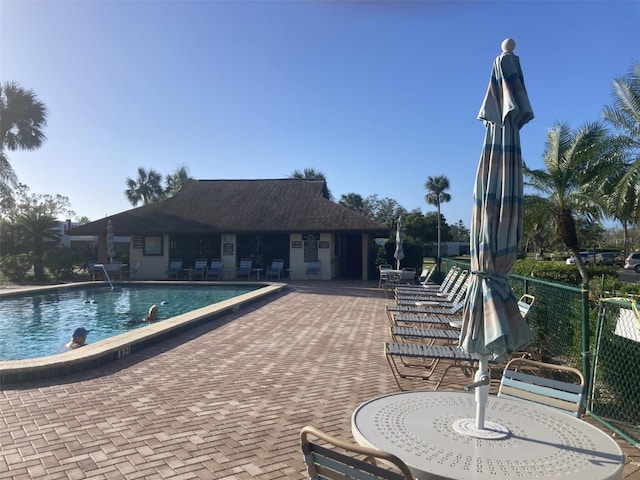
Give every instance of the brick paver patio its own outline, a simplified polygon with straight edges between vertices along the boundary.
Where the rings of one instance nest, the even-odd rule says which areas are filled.
[[[371,397],[398,391],[382,353],[382,343],[389,338],[384,306],[390,302],[373,282],[295,282],[287,292],[267,303],[244,309],[217,322],[215,326],[197,328],[176,338],[87,373],[36,384],[25,384],[0,391],[0,479],[193,479],[305,478],[298,445],[298,431],[306,423],[350,439],[350,415],[357,405]],[[640,478],[640,451],[621,441],[628,459],[624,478]],[[460,375],[451,377],[442,388],[459,388],[470,380]],[[421,388],[431,388],[424,381]]]

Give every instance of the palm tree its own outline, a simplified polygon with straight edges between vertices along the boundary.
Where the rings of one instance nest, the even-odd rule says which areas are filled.
[[[447,193],[445,191],[449,189],[449,179],[445,176],[429,176],[424,186],[428,192],[425,196],[425,200],[428,204],[435,205],[437,208],[438,217],[437,232],[437,264],[439,265],[441,254],[441,204],[451,200],[451,196]]]
[[[43,129],[46,125],[46,118],[47,110],[45,105],[39,101],[33,91],[24,89],[14,82],[7,82],[0,85],[0,200],[3,211],[12,197],[12,190],[17,184],[17,179],[7,156],[6,151],[31,150],[39,148],[46,139]]]
[[[326,178],[324,173],[320,171],[317,171],[313,168],[308,167],[301,171],[297,169],[290,175],[290,178],[302,179],[315,180],[321,180],[325,182],[323,194],[328,200],[333,200],[333,196],[328,188],[326,184]]]
[[[543,155],[546,169],[531,170],[524,164],[524,173],[527,180],[526,184],[541,192],[542,196],[530,197],[531,204],[537,211],[544,210],[554,218],[559,235],[576,260],[583,282],[588,283],[589,278],[579,252],[576,224],[576,218],[592,221],[601,217],[605,200],[601,193],[600,184],[602,180],[602,172],[608,170],[608,163],[611,159],[610,153],[611,143],[607,130],[600,123],[587,123],[575,132],[565,123],[559,123],[549,130]]]
[[[141,201],[144,206],[155,202],[164,198],[164,191],[161,185],[162,175],[156,171],[152,169],[147,170],[143,167],[138,167],[138,176],[136,180],[129,178],[126,181],[128,188],[124,191],[125,195],[135,208]]]
[[[342,194],[339,202],[338,203],[352,210],[364,215],[365,213],[364,198],[359,194],[351,192],[353,193]]]
[[[603,107],[603,118],[622,134],[616,139],[617,143],[626,154],[623,163],[618,170],[621,174],[617,177],[617,181],[609,196],[608,214],[622,223],[625,257],[628,252],[628,224],[640,223],[640,63],[636,63],[631,66],[628,76],[618,78],[613,81],[613,105]]]
[[[174,196],[177,192],[183,188],[187,181],[192,179],[189,175],[189,171],[187,166],[184,165],[176,168],[172,174],[168,174],[165,178],[165,197],[170,197]]]
[[[44,207],[40,206],[32,209],[21,214],[15,219],[15,223],[22,238],[33,242],[33,260],[34,276],[35,280],[40,281],[44,279],[44,265],[43,261],[44,253],[44,241],[45,237],[59,241],[61,235],[52,229],[58,226],[58,222],[54,215],[46,211]]]

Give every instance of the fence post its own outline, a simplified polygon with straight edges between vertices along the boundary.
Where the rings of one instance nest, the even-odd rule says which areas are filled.
[[[590,349],[589,334],[589,287],[588,283],[583,283],[581,292],[582,308],[582,370],[586,379],[590,379],[590,354],[589,347]]]

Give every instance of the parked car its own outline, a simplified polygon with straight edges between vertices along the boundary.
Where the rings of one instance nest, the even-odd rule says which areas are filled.
[[[619,253],[614,257],[614,264],[622,266],[624,265],[625,258],[624,258],[623,254]]]
[[[634,252],[629,255],[625,260],[624,269],[629,270],[635,270],[635,272],[640,273],[640,252]]]
[[[595,261],[596,265],[604,265],[611,266],[616,263],[616,257],[620,257],[619,252],[598,252],[595,257]]]
[[[592,263],[594,263],[594,257],[592,252],[582,251],[584,252],[580,252],[580,255],[582,259],[584,265],[587,266]],[[566,259],[566,264],[568,265],[572,265],[576,263],[576,259],[573,255]]]

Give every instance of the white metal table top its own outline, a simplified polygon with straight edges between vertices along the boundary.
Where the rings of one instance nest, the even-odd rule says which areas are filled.
[[[581,420],[542,406],[491,396],[486,407],[486,420],[501,424],[511,432],[505,439],[480,439],[456,433],[451,426],[455,420],[475,417],[475,401],[473,393],[453,392],[413,391],[387,395],[370,400],[357,407],[352,416],[352,432],[357,442],[363,445],[388,451],[403,459],[418,479],[533,479],[540,478],[592,480],[621,478],[624,466],[624,456],[618,444],[604,432]]]

